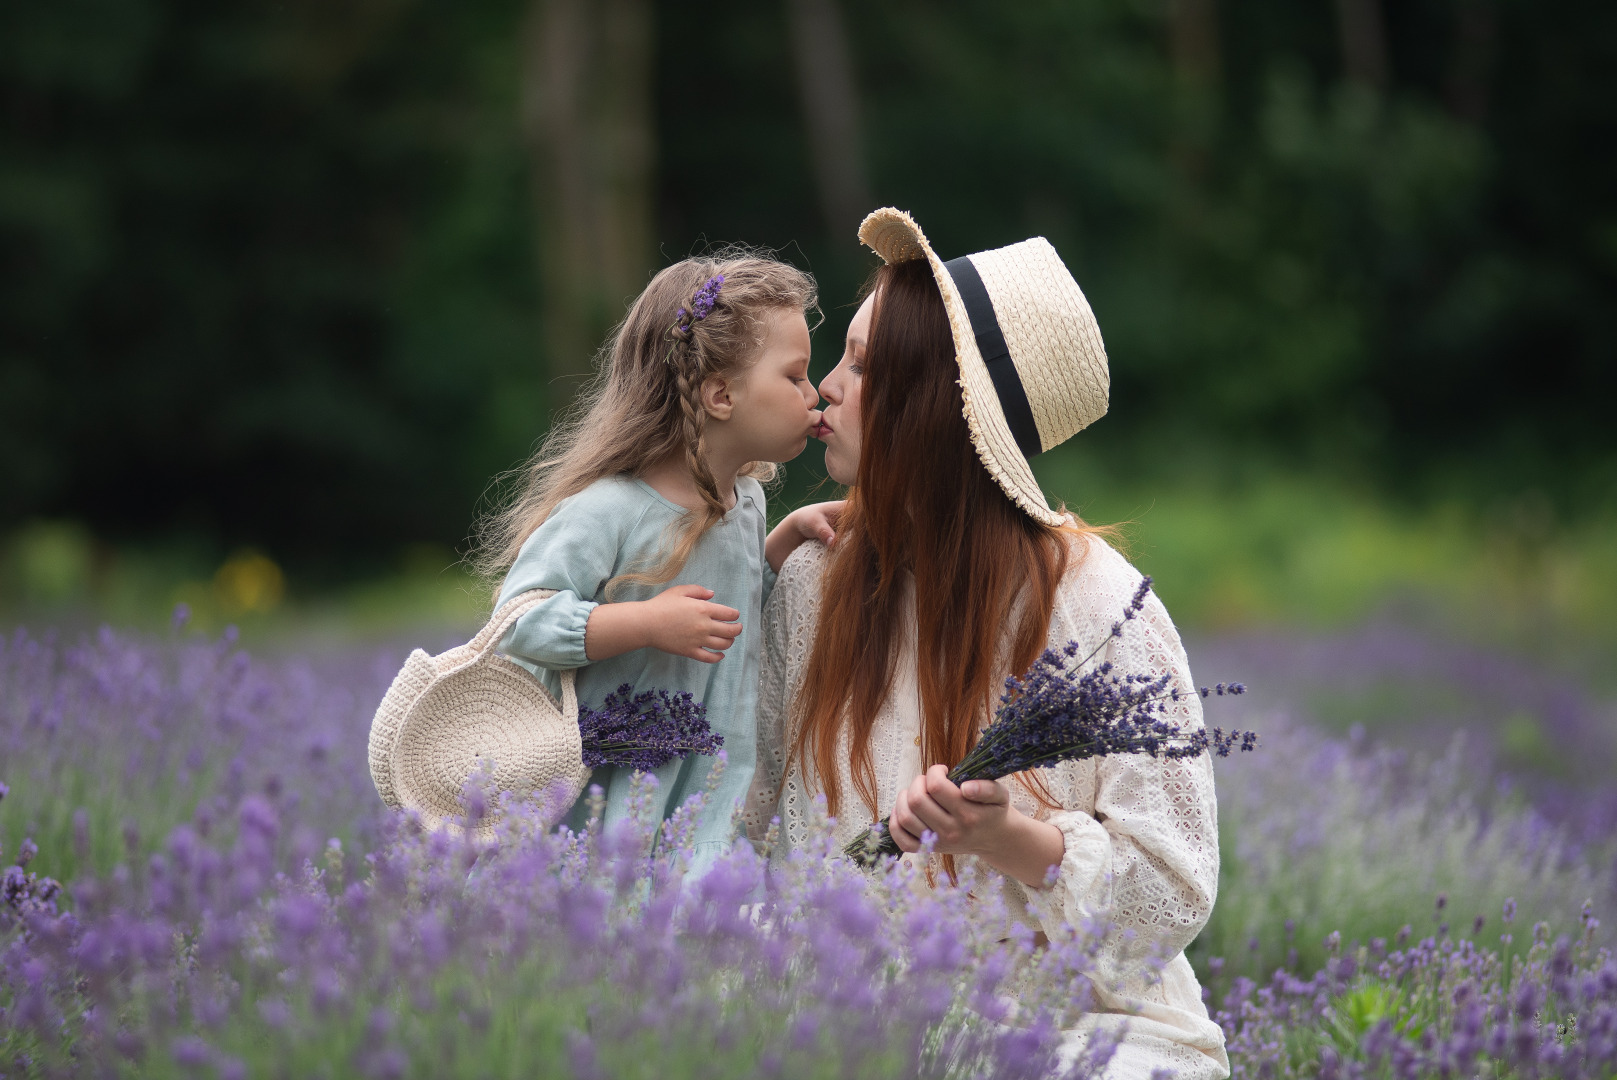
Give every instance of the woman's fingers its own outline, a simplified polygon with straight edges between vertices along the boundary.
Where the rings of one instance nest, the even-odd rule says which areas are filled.
[[[890,822],[894,840],[904,852],[919,850],[922,833],[929,831],[936,835],[938,852],[977,851],[985,841],[986,830],[993,830],[1009,809],[1009,790],[996,781],[969,781],[958,787],[948,779],[946,766],[933,765],[925,774],[918,776],[899,794]]]
[[[919,851],[923,832],[930,831],[941,836],[940,825],[947,828],[948,817],[926,793],[924,785],[924,777],[919,777],[910,787],[900,793],[889,823],[894,832],[894,838],[903,851]]]
[[[945,844],[953,843],[959,832],[959,823],[953,814],[934,797],[930,789],[929,777],[924,775],[916,778],[900,797],[907,811],[904,823],[907,831],[915,837],[918,846],[922,832],[930,830]]]
[[[908,800],[908,791],[900,791],[888,823],[888,831],[897,845],[903,852],[913,852],[919,849],[921,827],[910,810]]]
[[[932,802],[951,817],[958,816],[966,807],[967,800],[962,797],[960,789],[947,778],[948,768],[941,764],[935,764],[929,768],[925,774],[917,779]]]
[[[1008,805],[1010,798],[1009,788],[999,782],[990,780],[970,780],[960,786],[961,795],[969,802],[981,805]]]

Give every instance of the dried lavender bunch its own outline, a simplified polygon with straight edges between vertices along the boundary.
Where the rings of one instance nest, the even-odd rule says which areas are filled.
[[[1127,624],[1137,617],[1151,588],[1151,578],[1145,576],[1107,638],[1074,664],[1081,647],[1076,640],[1043,652],[1023,675],[1009,677],[994,717],[968,755],[947,774],[956,785],[972,780],[995,780],[1022,771],[1111,754],[1140,753],[1171,759],[1191,758],[1207,752],[1227,757],[1232,750],[1251,751],[1258,742],[1255,732],[1213,730],[1181,731],[1162,716],[1170,704],[1184,699],[1189,693],[1170,687],[1171,676],[1117,672],[1109,661],[1079,674],[1110,640],[1121,637]],[[902,852],[891,836],[888,817],[847,844],[843,852],[861,865],[872,866],[883,856],[898,856]],[[1221,683],[1198,691],[1202,697],[1236,695],[1246,691],[1241,683]]]
[[[627,682],[605,698],[600,709],[580,707],[579,723],[583,744],[583,763],[590,768],[611,765],[646,771],[654,770],[678,757],[693,753],[713,754],[723,745],[723,737],[713,732],[706,719],[705,704],[695,701],[689,692],[671,694],[666,690],[646,691],[636,694]]]

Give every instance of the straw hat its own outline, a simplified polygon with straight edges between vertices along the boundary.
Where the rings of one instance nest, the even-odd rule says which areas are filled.
[[[909,213],[886,207],[868,215],[859,229],[859,239],[890,264],[925,258],[942,293],[954,337],[966,418],[975,450],[992,476],[1013,501],[1035,519],[1052,526],[1064,524],[1068,518],[1050,507],[1029,466],[1028,458],[1056,446],[1104,415],[1108,405],[1109,377],[1107,359],[1099,329],[1086,298],[1050,243],[1041,237],[943,263]]]

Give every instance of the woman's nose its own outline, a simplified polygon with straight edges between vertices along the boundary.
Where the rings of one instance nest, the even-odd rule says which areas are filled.
[[[835,373],[834,371],[823,379],[818,388],[819,396],[828,404],[835,404],[837,399],[835,393]]]

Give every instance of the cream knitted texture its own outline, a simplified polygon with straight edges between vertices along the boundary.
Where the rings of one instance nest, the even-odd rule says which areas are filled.
[[[390,808],[418,811],[429,827],[460,831],[453,819],[464,813],[460,798],[468,778],[480,767],[493,764],[493,790],[535,795],[560,786],[556,801],[563,807],[575,800],[590,772],[583,764],[573,672],[562,673],[562,701],[554,700],[537,678],[494,650],[503,633],[524,614],[554,594],[547,590],[531,590],[504,603],[472,641],[434,657],[415,649],[386,693],[372,722],[368,759],[377,791]],[[496,815],[489,815],[479,832],[491,834]]]
[[[1095,912],[1108,911],[1118,930],[1133,936],[1132,945],[1110,949],[1108,962],[1129,993],[1108,1003],[1116,1013],[1129,1013],[1129,1060],[1147,1060],[1187,1078],[1227,1076],[1221,1032],[1209,1019],[1183,951],[1207,921],[1215,898],[1219,865],[1216,808],[1211,764],[1207,756],[1178,762],[1124,755],[1061,765],[1042,774],[1061,811],[1044,810],[1019,784],[1010,785],[1017,809],[1061,827],[1067,847],[1054,885],[1032,890],[1002,877],[1008,898],[1030,926],[1055,937]],[[778,813],[782,850],[807,840],[817,786],[797,767],[784,774],[790,739],[790,705],[801,685],[819,614],[821,577],[828,557],[823,545],[805,544],[786,561],[764,614],[764,658],[759,713],[758,769],[744,812],[749,835],[760,840]],[[1087,649],[1106,638],[1141,578],[1111,547],[1093,538],[1074,552],[1075,564],[1059,587],[1048,639],[1053,647],[1075,639]],[[873,725],[872,746],[879,806],[862,806],[845,763],[840,777],[846,800],[834,829],[839,846],[849,841],[873,819],[890,812],[899,792],[920,770],[913,744],[921,725],[912,679],[899,678]],[[1165,609],[1153,593],[1140,616],[1099,654],[1125,672],[1173,673],[1176,687],[1193,689],[1182,645]],[[1142,946],[1174,958],[1160,982],[1148,982],[1137,958]],[[1202,727],[1200,700],[1193,692],[1168,718],[1187,730]],[[1096,1020],[1088,1018],[1068,1035],[1079,1042]]]

